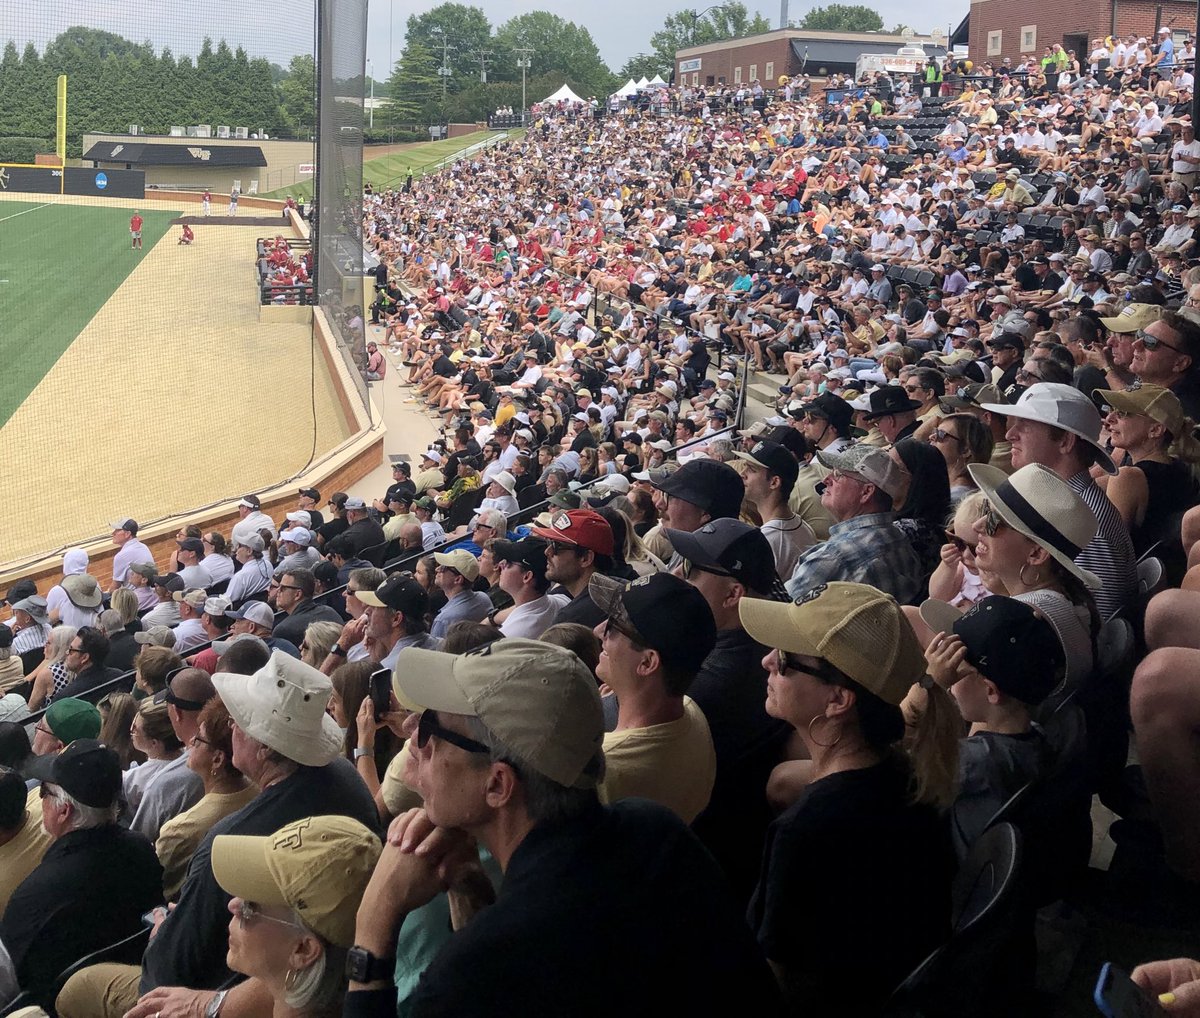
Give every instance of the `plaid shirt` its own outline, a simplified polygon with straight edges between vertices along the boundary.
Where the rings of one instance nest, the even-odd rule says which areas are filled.
[[[831,581],[847,581],[867,584],[893,596],[900,604],[911,603],[921,592],[922,569],[918,556],[906,536],[892,524],[896,516],[891,512],[861,515],[833,525],[826,541],[805,550],[787,584],[788,596],[797,601],[818,585]]]

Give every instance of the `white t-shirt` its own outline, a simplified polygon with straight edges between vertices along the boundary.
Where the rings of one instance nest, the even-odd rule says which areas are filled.
[[[554,624],[559,613],[571,600],[564,595],[544,595],[538,599],[513,607],[499,631],[506,637],[519,637],[531,639],[538,639],[544,631]]]
[[[803,551],[817,543],[817,538],[811,527],[801,517],[793,514],[789,520],[774,519],[764,522],[760,529],[774,553],[778,576],[785,581],[791,577]]]

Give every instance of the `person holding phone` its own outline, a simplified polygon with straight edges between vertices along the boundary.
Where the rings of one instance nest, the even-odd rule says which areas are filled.
[[[1200,961],[1188,958],[1177,958],[1150,962],[1138,966],[1131,974],[1132,981],[1148,994],[1155,996],[1166,1014],[1179,1016],[1183,1018],[1200,1018]]]

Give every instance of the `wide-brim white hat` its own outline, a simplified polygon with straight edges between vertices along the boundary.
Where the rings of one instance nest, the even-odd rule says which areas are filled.
[[[214,687],[235,723],[250,737],[289,759],[306,766],[324,766],[341,754],[344,747],[344,734],[326,710],[332,690],[332,683],[322,672],[285,653],[276,649],[266,664],[250,676],[219,672],[213,675]]]
[[[1063,567],[1091,589],[1100,589],[1103,583],[1095,574],[1077,565],[1075,559],[1094,538],[1098,527],[1095,514],[1060,476],[1040,464],[1029,464],[1009,475],[989,464],[969,464],[969,474],[989,501],[990,505],[1006,524],[1043,548]]]
[[[1096,450],[1098,463],[1108,474],[1117,474],[1117,469],[1110,456],[1099,442],[1101,423],[1099,411],[1091,399],[1073,386],[1061,383],[1039,382],[1029,387],[1020,397],[1015,405],[995,404],[982,404],[982,409],[1009,417],[1039,422],[1071,433],[1084,440]]]

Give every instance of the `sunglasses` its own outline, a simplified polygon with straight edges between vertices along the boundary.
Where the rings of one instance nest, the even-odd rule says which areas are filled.
[[[1137,340],[1141,342],[1146,349],[1152,351],[1162,346],[1172,350],[1178,353],[1183,353],[1179,348],[1157,337],[1153,336],[1142,330],[1137,330],[1136,335]]]
[[[951,440],[961,444],[963,440],[962,438],[941,428],[935,428],[931,434],[931,440],[938,442],[943,442]]]
[[[950,530],[945,531],[947,542],[953,545],[960,554],[966,551],[975,552],[975,545],[969,543]]]
[[[265,914],[257,903],[241,900],[236,910],[236,915],[243,929],[256,919],[260,919],[272,922],[295,929],[304,929],[298,923]]]
[[[983,516],[986,536],[993,537],[1001,527],[1008,526],[1003,519],[992,507],[989,501],[985,500],[983,504]]]
[[[424,710],[419,717],[416,739],[418,748],[424,749],[428,744],[430,737],[434,736],[469,753],[479,755],[490,755],[490,749],[479,742],[442,726],[435,710]]]

